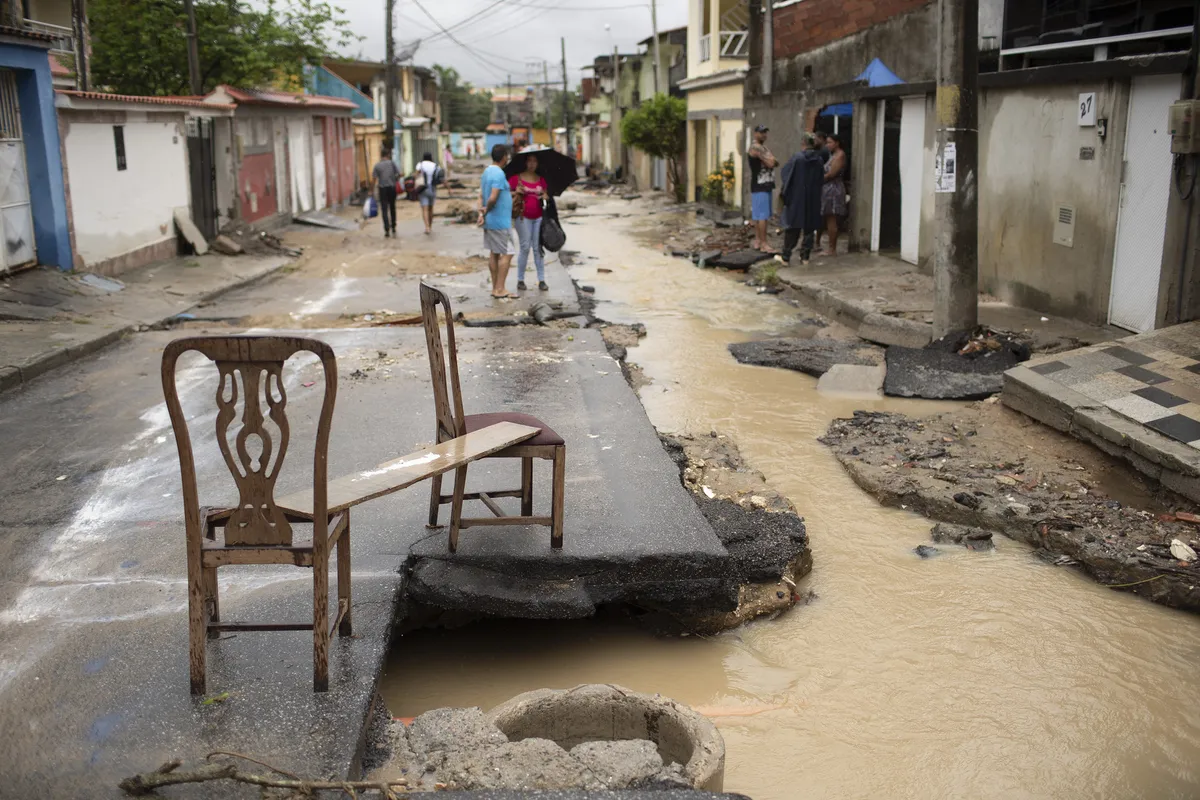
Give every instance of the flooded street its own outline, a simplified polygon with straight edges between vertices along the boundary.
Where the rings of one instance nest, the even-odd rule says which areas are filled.
[[[758,799],[890,797],[1065,798],[1096,797],[1194,797],[1200,784],[1200,700],[1190,686],[1200,654],[1197,619],[1103,587],[1067,569],[1044,565],[1021,544],[1001,539],[994,554],[954,551],[923,561],[911,549],[928,540],[929,520],[880,506],[857,488],[817,438],[832,419],[860,408],[925,413],[948,407],[937,403],[822,396],[811,376],[737,364],[726,349],[730,342],[794,331],[805,313],[771,296],[759,296],[727,274],[701,270],[646,245],[656,222],[606,217],[565,226],[571,248],[596,256],[571,270],[580,283],[597,286],[597,316],[612,322],[643,322],[648,336],[628,354],[652,382],[640,392],[651,421],[662,432],[729,434],[747,460],[792,501],[808,523],[815,568],[801,586],[818,597],[780,618],[711,638],[664,639],[616,621],[514,623],[408,634],[396,643],[382,689],[392,714],[408,717],[444,705],[493,705],[523,690],[603,681],[668,695],[712,714],[728,745],[725,788]],[[590,204],[588,214],[631,210],[620,200]]]

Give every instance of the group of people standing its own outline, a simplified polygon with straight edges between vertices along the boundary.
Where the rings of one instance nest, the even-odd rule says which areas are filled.
[[[823,227],[828,239],[823,255],[836,256],[840,220],[847,214],[845,179],[846,155],[838,134],[804,133],[801,140],[801,149],[784,164],[781,173],[780,197],[783,204],[784,248],[779,257],[787,264],[798,245],[802,262],[808,263],[815,245],[819,247]],[[767,243],[767,225],[773,210],[775,171],[779,163],[766,145],[770,128],[760,124],[753,131],[754,142],[748,151],[751,186],[751,217],[755,227],[754,248],[763,252],[777,254]]]
[[[515,297],[505,286],[514,251],[511,231],[516,228],[519,246],[517,290],[526,290],[525,276],[529,254],[533,254],[540,292],[550,289],[545,281],[544,253],[541,243],[541,230],[549,189],[544,178],[537,174],[538,161],[535,153],[519,154],[525,160],[521,172],[508,177],[504,169],[512,156],[509,146],[498,144],[492,148],[492,165],[485,169],[481,181],[479,225],[484,229],[484,244],[489,253],[489,269],[492,281],[492,298],[503,299]]]

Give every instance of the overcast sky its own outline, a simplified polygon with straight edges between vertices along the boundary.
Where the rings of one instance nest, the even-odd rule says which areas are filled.
[[[602,53],[611,53],[614,44],[623,53],[637,51],[637,43],[651,35],[650,0],[418,0],[396,0],[396,46],[418,39],[422,40],[414,60],[419,66],[450,65],[476,86],[501,87],[510,71],[515,85],[528,80],[542,81],[542,60],[549,61],[550,81],[561,81],[560,37],[565,37],[570,85],[574,88],[580,79],[580,68]],[[382,60],[385,52],[384,0],[335,0],[335,4],[344,7],[355,33],[366,38],[358,44],[359,52],[346,53],[370,60]],[[657,0],[659,31],[687,25],[687,0]],[[421,6],[467,48],[461,46],[440,32]]]

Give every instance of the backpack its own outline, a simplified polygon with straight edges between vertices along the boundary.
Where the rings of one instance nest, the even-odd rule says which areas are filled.
[[[433,175],[433,186],[436,187],[442,185],[445,181],[445,170],[440,166],[436,166]]]
[[[415,176],[414,189],[419,192],[424,191],[427,187],[427,181],[425,171],[418,166]]]
[[[540,236],[541,244],[544,249],[553,252],[557,252],[565,245],[566,239],[565,233],[556,217],[544,216],[542,220]]]

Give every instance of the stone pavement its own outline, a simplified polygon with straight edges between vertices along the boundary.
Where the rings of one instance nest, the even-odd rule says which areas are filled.
[[[1200,322],[1192,322],[1036,360],[1006,373],[1003,400],[1008,405],[1062,431],[1067,431],[1126,461],[1144,473],[1193,501],[1200,501]]]
[[[156,326],[201,303],[270,275],[288,262],[287,256],[226,256],[211,254],[177,258],[132,270],[115,279],[43,268],[16,274],[0,281],[0,391],[16,387],[54,368],[106,347],[132,331]]]
[[[907,263],[891,257],[870,253],[849,253],[831,259],[819,257],[806,267],[790,266],[778,269],[779,279],[804,295],[806,302],[817,310],[856,331],[860,337],[880,344],[922,347],[932,339],[933,278]],[[1095,326],[1064,318],[1052,318],[1039,312],[1019,308],[981,296],[979,307],[980,322],[996,329],[1031,333],[1035,351],[1091,344],[1119,337],[1121,332],[1112,328]]]

